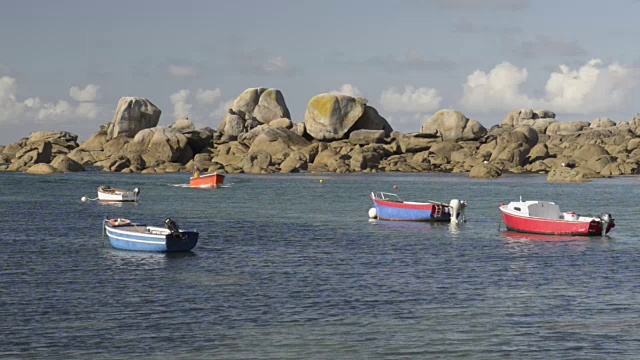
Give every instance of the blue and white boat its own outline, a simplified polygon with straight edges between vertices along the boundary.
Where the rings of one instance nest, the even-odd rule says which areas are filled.
[[[104,219],[103,224],[104,230],[107,235],[112,246],[117,249],[159,252],[171,252],[190,251],[196,246],[199,234],[197,231],[186,231],[180,230],[175,222],[168,217],[165,221],[165,227],[148,226],[143,224],[134,223],[129,220],[119,218],[117,219]]]
[[[375,207],[369,210],[369,215],[370,219],[401,221],[424,221],[428,222],[449,221],[453,223],[464,222],[464,217],[463,213],[466,206],[466,201],[462,201],[455,199],[451,200],[450,204],[446,204],[431,200],[427,202],[421,202],[403,201],[395,194],[383,192],[374,193],[372,192],[370,197]]]

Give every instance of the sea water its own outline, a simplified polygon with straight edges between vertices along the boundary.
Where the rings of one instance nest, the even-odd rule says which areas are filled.
[[[605,178],[582,184],[549,184],[544,175],[507,175],[495,180],[472,180],[461,174],[377,174],[361,175],[309,174],[251,176],[227,175],[224,188],[206,190],[186,188],[188,174],[146,175],[87,172],[60,175],[36,176],[19,173],[0,173],[0,358],[151,358],[174,359],[213,358],[236,359],[263,358],[292,359],[381,358],[600,358],[637,357],[640,351],[640,208],[637,204],[639,180],[635,177]],[[520,199],[557,201],[563,211],[612,214],[617,225],[608,237],[581,238],[525,235],[499,229],[499,204]],[[125,218],[158,226],[169,216],[182,228],[200,231],[199,245],[190,253],[162,254],[113,250],[101,232],[104,216]],[[369,221],[370,192],[394,192],[407,201],[448,201],[453,198],[467,201],[466,222],[458,225]],[[112,205],[79,201],[83,195],[94,199],[99,185],[128,189],[141,188],[140,203]]]

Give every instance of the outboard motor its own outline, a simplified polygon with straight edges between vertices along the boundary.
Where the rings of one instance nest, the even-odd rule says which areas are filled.
[[[136,202],[138,197],[139,196],[140,190],[140,189],[137,187],[133,189],[133,192],[135,196]]]
[[[452,199],[449,204],[451,216],[451,223],[465,222],[464,215],[464,210],[466,207],[466,201],[461,201],[457,199]]]
[[[174,237],[181,237],[182,235],[179,230],[179,228],[175,221],[170,218],[167,218],[164,222],[166,227],[171,233]]]
[[[612,227],[615,226],[614,221],[610,213],[604,213],[600,215],[601,223],[601,235],[604,236],[606,235],[607,229],[609,226],[609,224],[612,224]]]

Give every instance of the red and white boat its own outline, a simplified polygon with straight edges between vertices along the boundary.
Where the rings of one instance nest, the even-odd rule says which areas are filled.
[[[610,214],[604,213],[598,216],[585,216],[579,215],[574,212],[561,212],[559,207],[556,203],[547,201],[524,201],[520,200],[506,204],[501,204],[500,209],[503,221],[509,230],[528,233],[541,234],[566,235],[581,235],[585,236],[594,235],[606,235],[611,229],[615,227],[614,220]]]
[[[199,171],[196,170],[190,178],[190,187],[208,188],[211,187],[215,188],[223,184],[225,176],[221,174],[216,173],[201,175],[200,176]]]

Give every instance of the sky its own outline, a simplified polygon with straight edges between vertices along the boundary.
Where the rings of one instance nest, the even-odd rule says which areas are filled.
[[[307,104],[314,95],[333,92],[364,97],[398,132],[417,132],[426,120],[441,109],[455,109],[488,128],[501,122],[510,111],[523,108],[552,110],[559,121],[592,121],[599,117],[629,122],[640,110],[635,101],[640,94],[640,50],[635,50],[640,31],[637,25],[640,0],[460,0],[390,1],[368,0],[174,1],[0,0],[0,146],[13,143],[35,131],[70,131],[84,141],[113,118],[119,98],[126,96],[146,97],[163,111],[158,125],[168,125],[185,115],[199,127],[217,127],[231,102],[247,88],[262,87],[280,89],[295,123],[303,122]]]

